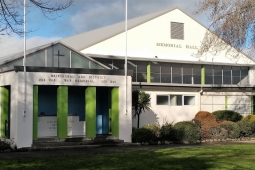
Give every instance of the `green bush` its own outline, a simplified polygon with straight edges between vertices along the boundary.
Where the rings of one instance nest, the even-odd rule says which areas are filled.
[[[10,145],[5,142],[0,140],[0,152],[4,152],[6,150],[10,149],[11,151],[11,149]]]
[[[151,130],[156,138],[159,138],[160,134],[160,124],[159,123],[155,123],[153,124],[149,124],[142,127],[150,130]]]
[[[242,120],[251,120],[255,121],[255,115],[249,115],[245,116]]]
[[[218,126],[214,126],[216,127],[211,127],[209,131],[208,130],[208,134],[209,138],[215,140],[215,139],[218,140],[222,140],[227,138],[228,136],[227,130]]]
[[[234,111],[228,110],[217,110],[219,111],[214,111],[212,114],[216,117],[216,121],[221,121],[225,120],[235,122],[237,122],[241,120],[243,116],[240,114]]]
[[[154,142],[155,140],[155,136],[153,132],[152,131],[152,130],[145,128],[134,128],[132,134],[132,142],[136,142],[135,143],[137,142],[143,144],[148,143],[150,144]]]
[[[227,129],[227,137],[233,139],[238,138],[240,135],[240,128],[238,124],[234,122],[228,121],[224,122],[221,122],[219,125],[219,127],[224,128],[226,131]]]
[[[255,120],[249,119],[242,119],[242,120],[238,122],[238,124],[240,128],[240,136],[243,137],[247,137],[254,136],[255,132]]]
[[[175,124],[174,127],[176,134],[176,141],[179,142],[183,143],[186,142],[191,143],[195,143],[199,140],[201,139],[200,133],[200,129],[198,125],[192,122],[188,121],[183,121]]]
[[[176,141],[176,135],[175,130],[172,124],[167,123],[163,125],[162,125],[160,129],[160,139],[162,142],[169,141],[167,142],[172,142]]]

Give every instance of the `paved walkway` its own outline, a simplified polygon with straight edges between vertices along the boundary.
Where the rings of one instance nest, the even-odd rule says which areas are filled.
[[[241,141],[221,142],[205,143],[189,145],[191,144],[180,144],[158,145],[141,145],[143,146],[137,145],[115,146],[94,147],[78,148],[72,148],[72,147],[64,149],[54,149],[50,150],[30,151],[2,153],[0,153],[0,159],[12,159],[29,158],[27,157],[34,158],[39,157],[60,156],[74,155],[89,154],[103,154],[121,152],[125,152],[141,150],[152,150],[170,148],[181,148],[200,147],[217,146],[221,145],[240,144],[255,144],[255,140],[250,140],[248,141]]]

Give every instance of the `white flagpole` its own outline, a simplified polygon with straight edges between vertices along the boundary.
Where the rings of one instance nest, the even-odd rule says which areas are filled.
[[[26,0],[24,0],[24,57],[23,61],[24,71],[24,95],[23,93],[24,97],[24,108],[23,117],[27,116],[26,115],[26,101],[27,95],[26,97],[27,93],[27,84],[26,69]]]
[[[127,12],[128,8],[128,0],[126,0],[125,11],[125,32],[126,36],[125,45],[125,104],[126,116],[128,112],[127,107],[127,20],[128,10]]]

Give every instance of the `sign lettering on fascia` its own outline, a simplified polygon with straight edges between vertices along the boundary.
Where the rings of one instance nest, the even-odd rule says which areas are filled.
[[[51,74],[48,78],[44,78],[44,77],[38,79],[39,82],[51,82],[53,83],[58,81],[56,80],[62,80],[67,83],[71,82],[80,83],[107,83],[114,84],[118,83],[114,80],[112,80],[106,79],[106,76],[98,75],[79,75],[61,74]]]
[[[163,47],[178,48],[182,48],[184,47],[180,44],[176,44],[166,43],[156,43],[156,46]],[[188,49],[198,49],[198,47],[194,45],[185,45],[185,48]]]

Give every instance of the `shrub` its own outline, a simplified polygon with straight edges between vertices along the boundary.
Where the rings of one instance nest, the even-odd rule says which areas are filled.
[[[248,115],[242,118],[244,119],[241,120],[251,120],[255,121],[255,115]]]
[[[9,144],[5,142],[0,140],[0,152],[4,152],[6,150],[11,150],[11,148]]]
[[[227,137],[233,139],[238,138],[240,135],[240,128],[238,124],[234,122],[228,121],[224,122],[223,122],[219,124],[219,128],[220,127],[226,130],[227,130]]]
[[[160,124],[159,123],[155,123],[153,124],[149,124],[142,127],[150,130],[151,130],[156,138],[159,138],[160,134]]]
[[[160,140],[163,142],[167,141],[170,142],[174,142],[176,139],[175,134],[176,136],[175,131],[175,130],[172,124],[166,123],[165,124],[161,126],[160,131]]]
[[[137,142],[142,144],[147,143],[151,144],[155,140],[155,136],[152,131],[152,130],[145,128],[137,128],[135,129],[134,127],[132,134],[132,142]]]
[[[254,135],[255,133],[255,120],[249,119],[242,119],[242,120],[238,122],[238,124],[240,128],[240,136],[243,137],[249,137]]]
[[[211,128],[208,134],[210,137],[210,139],[214,139],[215,141],[215,139],[220,140],[226,139],[228,136],[227,130],[218,126],[214,126],[216,127],[211,127]]]
[[[221,121],[225,120],[235,122],[237,122],[241,120],[243,116],[240,114],[234,111],[228,110],[217,110],[219,111],[214,111],[212,114],[216,117],[216,121]]]
[[[176,138],[177,142],[181,142],[196,143],[198,139],[199,141],[200,139],[200,129],[198,125],[192,122],[188,121],[183,121],[175,124],[174,127],[176,134]]]
[[[200,111],[195,115],[194,122],[199,125],[200,129],[201,137],[201,139],[205,140],[204,139],[210,138],[210,130],[211,128],[216,126],[216,119],[214,115],[208,112],[204,111]]]

